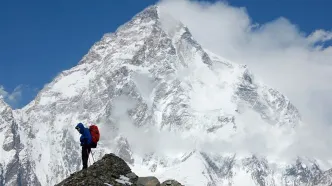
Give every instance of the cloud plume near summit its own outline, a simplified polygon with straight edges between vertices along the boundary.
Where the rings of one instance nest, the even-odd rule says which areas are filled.
[[[290,146],[287,152],[292,154],[314,156],[324,159],[328,157],[331,152],[332,141],[331,134],[332,132],[330,123],[331,119],[330,111],[332,107],[332,88],[329,83],[332,78],[332,48],[328,44],[332,39],[332,32],[317,28],[317,30],[311,33],[303,33],[300,28],[286,18],[280,17],[270,22],[259,24],[254,22],[244,7],[234,7],[224,2],[208,3],[209,2],[182,0],[161,0],[158,5],[187,26],[196,40],[205,48],[236,63],[247,64],[249,69],[259,78],[263,80],[266,84],[278,90],[290,99],[290,100],[299,110],[305,125],[297,129],[296,137]],[[257,143],[264,142],[265,138],[257,138],[253,141]],[[255,128],[255,124],[251,124]]]

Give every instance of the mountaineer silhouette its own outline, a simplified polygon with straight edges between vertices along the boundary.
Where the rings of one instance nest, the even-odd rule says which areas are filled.
[[[100,137],[100,135],[98,127],[96,125],[92,125],[88,128],[85,128],[83,124],[79,122],[75,128],[81,135],[80,140],[80,144],[82,147],[82,157],[83,169],[85,169],[88,167],[88,163],[89,155],[91,152],[91,148],[96,148]]]

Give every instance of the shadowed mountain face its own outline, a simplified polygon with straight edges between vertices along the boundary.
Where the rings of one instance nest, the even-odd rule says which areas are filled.
[[[313,183],[327,186],[331,183],[330,172],[320,169],[312,156],[309,160],[300,158],[292,164],[270,162],[269,158],[239,153],[239,140],[246,142],[246,130],[251,128],[253,121],[263,126],[251,130],[272,129],[267,135],[273,136],[275,131],[286,131],[291,132],[302,123],[299,112],[284,95],[256,79],[246,66],[230,62],[206,50],[194,39],[188,28],[157,6],[151,6],[138,14],[130,21],[119,28],[115,33],[107,34],[90,49],[77,66],[63,72],[45,87],[31,103],[22,109],[13,111],[0,101],[0,142],[2,146],[0,161],[0,185],[54,185],[81,168],[81,150],[79,144],[79,134],[73,129],[78,122],[97,124],[101,131],[101,141],[94,151],[95,159],[101,159],[105,153],[113,152],[127,162],[130,167],[138,174],[155,175],[161,180],[173,178],[186,185],[302,185]],[[212,146],[210,150],[194,143],[207,141]],[[224,142],[230,144],[230,149],[223,148]],[[248,113],[252,113],[251,121],[246,117]]]

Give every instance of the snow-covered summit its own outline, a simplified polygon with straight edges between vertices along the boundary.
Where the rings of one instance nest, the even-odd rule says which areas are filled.
[[[14,158],[20,173],[12,173],[18,179],[23,179],[27,185],[54,185],[82,167],[78,133],[74,128],[78,122],[97,124],[102,131],[100,145],[94,151],[94,159],[100,159],[104,153],[114,152],[126,161],[138,173],[157,174],[162,178],[173,177],[186,185],[222,185],[228,183],[243,185],[242,180],[258,185],[287,185],[286,182],[293,181],[300,183],[310,183],[314,176],[309,177],[307,181],[297,180],[296,173],[302,169],[295,167],[290,174],[284,164],[271,162],[263,157],[259,158],[251,154],[255,149],[251,143],[260,145],[273,153],[279,153],[287,144],[287,138],[283,136],[284,130],[288,132],[302,122],[299,112],[286,97],[276,90],[267,86],[255,77],[246,66],[231,62],[204,49],[194,38],[187,27],[158,7],[152,6],[139,13],[130,21],[117,29],[115,33],[105,34],[89,51],[76,66],[61,73],[41,90],[35,100],[21,110],[13,111],[11,119],[17,126],[14,133],[21,144],[16,149]],[[1,165],[0,177],[5,177],[3,183],[9,183],[6,175],[10,172],[9,160],[1,156],[0,161],[7,163]],[[308,169],[308,175],[312,175],[321,169]]]

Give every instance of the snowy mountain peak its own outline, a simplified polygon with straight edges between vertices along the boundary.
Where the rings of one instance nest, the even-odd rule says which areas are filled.
[[[87,125],[97,124],[102,133],[98,148],[93,150],[95,159],[101,158],[105,153],[114,152],[129,163],[136,172],[155,173],[162,178],[173,177],[186,185],[216,185],[226,182],[231,183],[244,177],[248,180],[252,179],[250,174],[260,174],[260,168],[266,172],[258,177],[270,182],[283,182],[279,175],[288,176],[283,164],[269,165],[269,160],[264,158],[258,159],[252,158],[252,150],[246,144],[254,144],[263,139],[262,146],[267,146],[272,153],[278,153],[286,145],[279,143],[283,136],[282,130],[291,129],[302,122],[298,111],[285,96],[276,90],[267,86],[253,75],[247,67],[227,60],[203,48],[194,38],[186,26],[163,10],[156,6],[151,6],[134,16],[129,22],[118,28],[116,32],[107,34],[94,44],[78,65],[61,73],[40,92],[35,100],[21,110],[10,112],[4,126],[11,126],[18,128],[9,134],[15,136],[13,152],[17,156],[10,156],[20,170],[20,174],[12,173],[14,177],[24,177],[26,185],[54,185],[81,167],[79,135],[73,128],[79,121]],[[1,155],[0,178],[10,172],[9,161]],[[200,177],[199,183],[190,179]],[[268,132],[268,139],[260,135]],[[269,172],[278,171],[277,176]],[[242,169],[250,170],[246,174]],[[198,169],[192,170],[193,164]],[[1,114],[2,119],[8,116]],[[301,171],[296,166],[295,171]]]
[[[155,20],[159,19],[158,10],[159,12],[159,7],[156,5],[153,5],[149,6],[139,13],[138,14],[134,16],[132,20],[141,19],[150,19]]]

